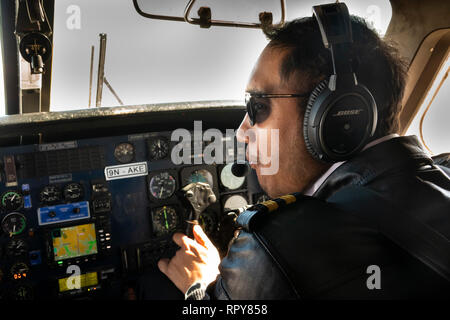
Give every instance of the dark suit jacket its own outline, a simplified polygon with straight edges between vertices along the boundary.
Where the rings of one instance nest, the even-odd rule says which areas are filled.
[[[395,138],[367,149],[335,170],[315,193],[314,198],[308,197],[284,208],[260,217],[256,217],[251,230],[244,227],[230,243],[229,252],[220,265],[220,275],[215,283],[207,289],[211,299],[371,299],[450,298],[450,286],[447,281],[385,237],[368,221],[357,215],[341,211],[325,201],[336,192],[349,185],[365,186],[382,195],[385,199],[448,238],[450,238],[450,178],[422,150],[416,136]],[[368,283],[372,282],[370,266],[379,266],[380,289],[369,289]],[[272,245],[267,247],[269,237]]]

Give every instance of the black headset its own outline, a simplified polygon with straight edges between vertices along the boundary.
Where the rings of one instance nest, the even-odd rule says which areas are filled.
[[[313,7],[314,15],[318,23],[325,48],[330,49],[333,66],[333,73],[329,78],[322,81],[313,90],[309,98],[304,118],[303,130],[306,147],[314,158],[324,162],[335,162],[347,160],[360,151],[368,142],[375,132],[377,121],[377,106],[372,94],[363,84],[358,83],[356,76],[353,71],[350,53],[353,40],[350,17],[347,6],[343,3],[334,3]]]

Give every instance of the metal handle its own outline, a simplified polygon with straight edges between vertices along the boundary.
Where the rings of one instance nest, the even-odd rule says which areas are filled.
[[[218,26],[234,27],[253,28],[261,28],[263,29],[269,26],[263,23],[262,15],[260,15],[260,19],[261,23],[246,23],[230,21],[214,20],[210,20],[209,25]],[[201,25],[202,23],[201,19],[195,19],[197,18],[189,19],[190,12],[196,0],[190,0],[187,5],[185,10],[184,17],[184,21],[188,22],[188,23],[197,25]],[[281,15],[280,22],[274,26],[279,26],[285,23],[285,0],[280,0],[281,11]]]
[[[190,12],[196,0],[190,0],[187,5],[183,17],[160,15],[143,12],[140,8],[138,4],[138,0],[133,0],[133,3],[136,10],[141,16],[152,19],[174,21],[185,22],[196,25],[203,25],[202,19],[196,18],[189,19]],[[208,23],[209,26],[242,27],[245,28],[259,28],[264,29],[272,26],[266,25],[264,17],[266,16],[260,14],[260,19],[261,23],[248,23],[229,21],[214,20],[210,20]],[[284,24],[285,20],[285,0],[280,0],[281,11],[281,15],[280,22],[274,26],[280,26]]]

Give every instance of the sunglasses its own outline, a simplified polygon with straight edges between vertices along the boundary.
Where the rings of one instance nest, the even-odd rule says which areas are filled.
[[[307,97],[311,94],[309,92],[302,94],[273,94],[257,93],[253,93],[245,92],[245,101],[248,117],[249,115],[250,125],[253,126],[258,123],[262,123],[264,121],[269,117],[270,113],[270,104],[267,104],[267,102],[260,99],[277,98]]]

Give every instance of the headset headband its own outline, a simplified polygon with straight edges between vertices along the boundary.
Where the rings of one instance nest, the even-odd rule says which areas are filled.
[[[337,85],[347,87],[358,84],[352,68],[352,60],[350,56],[351,48],[351,44],[353,43],[351,23],[348,8],[344,3],[334,3],[318,6],[313,6],[313,13],[318,23],[322,38],[325,48],[329,49],[331,53],[333,68],[333,75],[331,75],[329,82],[329,87],[331,91],[335,90]]]
[[[377,110],[376,103],[371,93],[363,84],[359,84],[352,67],[353,45],[352,24],[347,6],[343,3],[334,3],[313,7],[313,12],[321,33],[323,44],[331,53],[333,69],[329,79],[325,79],[318,84],[310,95],[303,120],[303,129],[305,144],[307,149],[315,159],[326,162],[335,162],[349,159],[359,152],[367,143],[376,130],[377,118]]]

